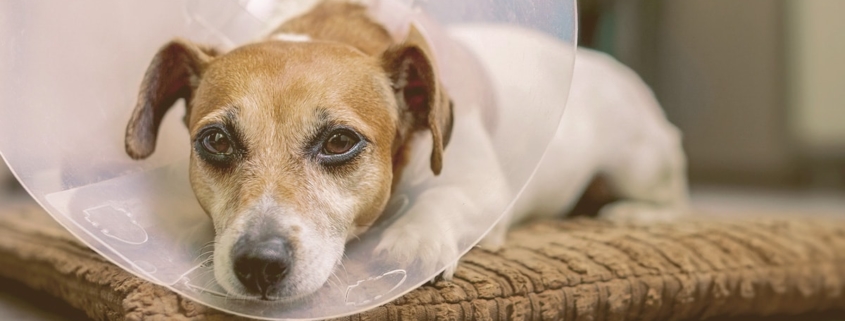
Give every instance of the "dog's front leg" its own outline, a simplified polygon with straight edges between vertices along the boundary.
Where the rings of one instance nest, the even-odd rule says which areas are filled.
[[[384,232],[376,251],[387,254],[393,259],[405,264],[415,263],[427,273],[431,273],[438,267],[447,266],[442,275],[444,279],[451,279],[456,268],[459,251],[467,246],[466,235],[479,233],[470,229],[474,228],[468,218],[479,216],[483,210],[459,187],[451,186],[442,186],[424,191],[415,200],[412,206]]]
[[[486,232],[512,199],[509,186],[500,166],[488,133],[484,129],[478,114],[468,113],[457,119],[454,126],[453,139],[445,156],[443,170],[440,176],[433,176],[427,168],[428,153],[422,147],[413,151],[398,191],[420,191],[408,209],[389,227],[385,230],[376,251],[387,254],[403,263],[418,261],[425,270],[432,272],[438,266],[449,265],[442,274],[445,279],[450,279],[454,273],[460,251],[468,247]],[[425,134],[418,138],[418,144],[425,146],[431,142]],[[499,228],[494,231],[500,233],[493,238],[503,241],[506,229]],[[508,218],[503,218],[506,225]]]

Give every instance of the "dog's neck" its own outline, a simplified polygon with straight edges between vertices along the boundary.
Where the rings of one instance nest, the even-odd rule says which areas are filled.
[[[269,38],[291,41],[304,41],[308,40],[337,42],[349,45],[371,56],[379,56],[396,42],[390,32],[380,23],[374,20],[368,8],[362,4],[345,1],[328,0],[318,3],[314,8],[302,15],[292,18],[270,33]]]

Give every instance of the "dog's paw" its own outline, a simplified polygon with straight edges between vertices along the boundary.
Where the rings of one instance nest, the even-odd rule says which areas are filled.
[[[451,279],[457,265],[458,253],[458,241],[454,235],[448,233],[448,229],[441,229],[433,224],[408,224],[400,220],[383,232],[381,239],[375,249],[375,253],[383,256],[392,261],[405,265],[417,264],[426,273],[433,273],[437,268],[449,265],[440,276],[444,279]],[[446,231],[445,233],[436,231]]]
[[[684,216],[689,212],[684,207],[678,206],[663,206],[651,204],[643,202],[629,201],[620,201],[618,202],[606,205],[599,211],[599,217],[618,222],[636,224],[648,224],[669,222]]]
[[[444,271],[440,274],[440,278],[447,281],[451,281],[453,279],[456,269],[457,271],[458,262],[454,262],[454,263],[448,265]]]
[[[417,196],[415,203],[383,232],[374,253],[397,263],[421,269],[421,273],[431,275],[440,269],[444,269],[440,275],[443,279],[449,280],[454,275],[460,252],[459,246],[468,240],[468,236],[478,235],[481,231],[473,227],[482,209],[459,188],[438,187],[426,191]]]
[[[456,263],[450,264],[437,276],[431,280],[430,281],[431,284],[435,284],[439,281],[451,281],[453,278],[458,265],[458,262],[454,262]]]

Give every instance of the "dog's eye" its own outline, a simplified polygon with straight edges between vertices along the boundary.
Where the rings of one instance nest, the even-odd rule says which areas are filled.
[[[352,130],[347,128],[337,128],[323,135],[323,140],[319,143],[318,148],[317,158],[323,165],[330,166],[336,166],[344,164],[356,157],[363,150],[366,141],[359,134]]]
[[[211,166],[221,169],[229,169],[238,160],[244,157],[246,151],[245,147],[238,138],[237,132],[220,124],[214,124],[201,129],[193,142],[194,150],[197,156]]]
[[[234,151],[233,145],[227,134],[218,129],[212,129],[203,134],[202,139],[201,137],[202,146],[208,153],[221,156],[226,156],[231,155]]]
[[[348,152],[357,144],[360,139],[355,135],[346,130],[338,130],[340,131],[333,132],[326,141],[323,147],[323,153],[329,155],[335,155],[344,154]]]

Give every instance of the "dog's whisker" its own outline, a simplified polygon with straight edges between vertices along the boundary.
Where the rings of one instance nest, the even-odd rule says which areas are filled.
[[[201,246],[200,246],[199,250],[201,251],[205,251],[205,249],[209,247],[213,247],[216,243],[215,241],[209,241],[211,242],[207,242]]]
[[[328,283],[330,287],[336,288],[340,288],[341,286],[340,280],[339,279],[335,273],[336,272],[332,272],[326,282]],[[335,278],[334,280],[331,278]]]
[[[343,279],[339,278],[341,277],[337,275],[337,273],[332,272],[332,277],[333,275],[338,284],[337,285],[338,288],[343,287],[344,283],[345,284],[347,283],[343,281]]]
[[[200,254],[192,260],[192,261],[201,265],[202,266],[213,266],[214,259],[213,252],[214,251],[208,251]]]
[[[201,288],[205,290],[206,289],[211,289],[216,282],[213,278],[207,280],[202,284]]]
[[[202,247],[206,247],[212,245],[213,245],[217,242],[213,240],[208,242],[207,242],[202,245]]]
[[[193,261],[194,262],[198,262],[201,264],[213,264],[213,256],[214,251],[213,248],[216,244],[216,241],[205,242],[205,244],[199,248],[199,253]]]
[[[343,260],[340,261],[340,266],[343,270],[346,276],[350,275],[349,274],[347,269],[346,268],[345,263],[344,265]],[[345,253],[342,255],[342,259],[348,259],[348,257]]]

